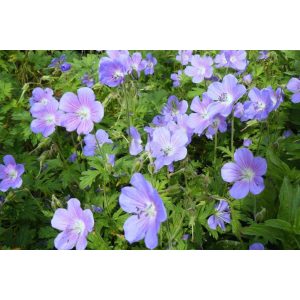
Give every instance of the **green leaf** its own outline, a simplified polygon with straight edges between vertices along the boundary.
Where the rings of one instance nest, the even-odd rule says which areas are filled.
[[[95,181],[97,176],[99,175],[99,171],[97,170],[90,170],[82,172],[82,176],[80,178],[80,185],[79,185],[81,189],[85,189],[86,187],[90,187],[94,182]]]
[[[296,215],[297,211],[300,206],[300,186],[298,185],[294,187],[290,182],[288,178],[286,177],[285,176],[281,187],[279,196],[280,204],[277,218],[287,221],[293,225],[296,221]]]

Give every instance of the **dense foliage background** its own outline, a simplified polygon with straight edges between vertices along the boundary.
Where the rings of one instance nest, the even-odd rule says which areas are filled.
[[[268,165],[264,191],[257,196],[249,195],[241,200],[233,200],[228,193],[228,184],[222,180],[220,170],[226,162],[232,161],[231,136],[230,130],[219,134],[217,152],[214,157],[214,141],[201,137],[194,136],[185,159],[174,164],[175,170],[171,174],[165,166],[158,173],[153,173],[153,167],[145,156],[132,156],[128,153],[127,114],[123,87],[110,88],[98,82],[98,67],[100,58],[107,55],[103,51],[0,51],[0,158],[7,154],[13,155],[17,162],[25,165],[22,188],[0,193],[0,249],[54,249],[53,241],[58,232],[50,226],[55,209],[65,207],[69,197],[80,199],[82,207],[93,209],[96,227],[88,237],[88,249],[145,249],[144,241],[130,244],[124,238],[123,225],[128,216],[120,207],[118,201],[121,188],[128,185],[133,172],[141,172],[158,191],[166,207],[168,218],[162,225],[159,234],[159,249],[247,249],[253,242],[261,242],[268,249],[300,249],[300,105],[290,102],[291,94],[285,87],[291,77],[300,77],[300,51],[270,51],[267,59],[258,61],[259,51],[247,51],[248,66],[245,74],[235,74],[241,83],[243,75],[250,72],[254,79],[248,88],[255,86],[261,89],[271,85],[274,89],[280,86],[285,91],[284,101],[278,110],[271,113],[267,119],[260,122],[253,120],[243,123],[236,119],[234,141],[235,148],[242,146],[244,138],[249,138],[253,141],[249,149],[266,159]],[[114,144],[103,146],[104,154],[116,154],[115,166],[104,164],[96,157],[87,158],[82,153],[83,137],[58,127],[55,133],[47,138],[30,130],[32,118],[29,111],[29,100],[34,87],[52,88],[58,100],[66,92],[76,92],[78,88],[83,86],[81,79],[85,73],[89,73],[96,83],[92,88],[98,100],[104,105],[104,119],[95,126],[107,131]],[[138,103],[131,117],[146,143],[147,135],[143,130],[161,110],[170,95],[174,95],[191,103],[192,99],[206,91],[209,82],[194,83],[185,75],[179,87],[173,87],[170,75],[183,67],[175,59],[178,51],[141,51],[143,56],[150,52],[158,61],[153,76],[141,75],[140,79],[124,82],[126,95]],[[231,223],[226,226],[226,230],[213,230],[208,226],[207,219],[214,211],[214,207],[218,199],[225,199],[230,203]],[[71,65],[71,69],[67,72],[48,67],[52,59],[63,54]],[[229,71],[225,69],[214,69],[214,75],[223,78]],[[214,56],[220,51],[193,51],[202,55]],[[75,152],[78,156],[74,162],[68,158]],[[287,129],[293,133],[288,137],[282,136]]]

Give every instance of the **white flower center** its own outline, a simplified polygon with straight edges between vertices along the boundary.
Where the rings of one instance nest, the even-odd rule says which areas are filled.
[[[204,75],[205,71],[205,68],[203,67],[199,67],[198,70],[199,75]]]
[[[77,220],[76,221],[73,226],[73,230],[77,233],[79,234],[83,233],[85,229],[85,225],[83,221],[79,219]]]
[[[18,174],[16,170],[13,169],[9,171],[8,175],[10,179],[16,179],[17,178],[17,174]]]
[[[147,203],[147,206],[144,212],[145,212],[146,216],[155,217],[157,213],[155,206],[153,203]]]
[[[233,63],[235,63],[237,60],[235,56],[231,56],[230,58],[230,62]]]
[[[260,111],[265,109],[266,105],[264,102],[258,102],[257,105],[259,111],[260,109]]]
[[[162,150],[166,156],[172,156],[170,155],[174,154],[174,147],[173,149],[172,145],[167,145],[167,146],[162,149]]]
[[[47,114],[49,115],[46,115],[45,120],[47,124],[47,125],[51,125],[55,123],[55,115],[51,114]]]
[[[219,97],[219,98],[218,100],[222,102],[226,102],[231,103],[233,99],[232,95],[227,93],[222,93]]]
[[[48,99],[44,98],[43,97],[40,101],[41,104],[46,105],[48,103]]]
[[[90,119],[90,109],[88,107],[82,106],[77,112],[77,113],[82,120],[86,120]]]
[[[114,73],[113,78],[116,79],[120,79],[118,78],[123,77],[123,73],[119,70],[118,70]]]
[[[245,179],[249,181],[252,181],[254,177],[255,174],[253,170],[249,168],[247,168],[243,170],[242,175],[243,179]]]

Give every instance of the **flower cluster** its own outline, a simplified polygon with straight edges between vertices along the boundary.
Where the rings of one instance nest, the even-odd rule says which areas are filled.
[[[187,150],[186,146],[190,143],[193,132],[192,128],[189,127],[188,122],[188,116],[186,113],[188,108],[188,104],[186,100],[179,101],[176,96],[170,96],[168,99],[167,104],[162,108],[161,115],[155,116],[152,122],[155,127],[146,127],[145,130],[148,134],[148,141],[145,148],[155,160],[155,170],[157,171],[164,166],[168,166],[169,170],[172,170],[173,162],[181,160],[185,158],[187,154]]]
[[[243,103],[237,103],[234,109],[234,116],[238,118],[242,121],[246,121],[255,119],[260,121],[261,120],[265,120],[272,111],[276,110],[283,101],[283,92],[281,88],[277,88],[275,92],[272,87],[268,87],[261,90],[255,87],[249,91],[248,95],[249,99]]]
[[[53,91],[48,88],[44,90],[40,88],[33,89],[32,97],[30,100],[31,107],[30,112],[35,119],[31,122],[31,130],[35,133],[42,133],[43,137],[47,137],[55,131],[56,126],[60,126],[65,127],[67,131],[73,131],[77,130],[77,134],[87,134],[93,130],[94,123],[98,123],[103,119],[104,111],[102,104],[95,100],[94,92],[89,88],[79,88],[76,94],[68,92],[63,95],[59,103],[53,96]]]
[[[231,68],[238,71],[243,71],[246,69],[247,63],[247,58],[246,60],[247,55],[246,51],[242,50],[225,50],[216,55],[215,60],[216,68],[226,67],[227,68]]]
[[[101,83],[110,87],[115,87],[125,82],[125,77],[135,72],[139,78],[142,71],[144,71],[145,75],[152,75],[154,72],[154,67],[157,63],[157,61],[150,52],[146,55],[146,59],[143,59],[141,53],[137,52],[130,55],[128,51],[117,51],[113,50],[107,52],[108,57],[101,57],[99,65],[99,80]]]
[[[67,62],[66,61],[66,56],[64,54],[60,56],[60,57],[52,59],[51,62],[48,67],[51,68],[58,68],[63,72],[65,72],[71,69],[71,64]]]

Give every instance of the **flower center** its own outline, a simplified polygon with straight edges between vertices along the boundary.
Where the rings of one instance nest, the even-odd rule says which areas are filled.
[[[148,62],[148,66],[149,68],[153,68],[153,63],[152,62]]]
[[[55,123],[55,116],[52,114],[50,114],[46,116],[45,120],[47,124],[47,125],[51,125]]]
[[[231,102],[232,100],[232,96],[230,94],[226,93],[223,93],[220,95],[218,100],[222,102]]]
[[[73,226],[73,230],[78,234],[79,234],[83,233],[85,229],[85,225],[83,221],[79,219],[77,220],[76,221]]]
[[[153,203],[149,203],[146,208],[145,211],[146,216],[152,217],[156,216],[156,209],[154,204]]]
[[[258,110],[264,110],[266,106],[266,104],[265,103],[260,101],[260,102],[257,103]]]
[[[200,75],[204,75],[205,71],[205,68],[204,67],[200,67],[198,68],[198,72]]]
[[[233,63],[235,63],[237,60],[235,56],[231,56],[230,58],[230,62]]]
[[[169,156],[173,154],[174,152],[174,150],[172,146],[171,145],[167,145],[166,147],[162,149],[163,153],[167,156]]]
[[[90,109],[87,107],[84,106],[80,108],[77,112],[77,113],[82,120],[86,120],[90,118]]]
[[[118,70],[114,73],[113,78],[116,80],[120,78],[123,77],[123,73],[119,70]]]
[[[17,171],[13,169],[9,171],[8,175],[10,179],[16,179],[17,177]]]
[[[48,103],[48,99],[44,98],[43,97],[40,101],[41,104],[46,105]]]
[[[245,179],[249,181],[253,181],[252,180],[255,174],[254,173],[252,169],[248,168],[247,168],[243,171],[242,175],[243,179]]]

